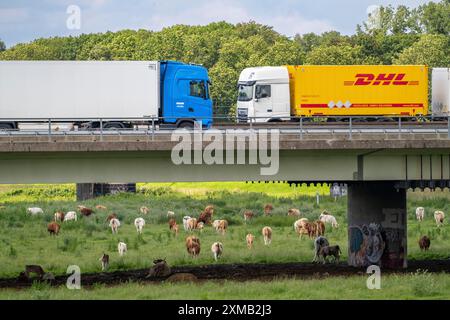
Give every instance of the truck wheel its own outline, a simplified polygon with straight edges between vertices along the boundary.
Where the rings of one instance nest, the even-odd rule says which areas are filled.
[[[0,130],[9,130],[13,129],[13,126],[11,124],[5,123],[0,123]]]
[[[124,129],[124,125],[122,123],[116,122],[110,122],[112,123],[107,123],[104,125],[104,129],[111,130],[111,129],[116,130]]]
[[[180,128],[193,129],[194,127],[194,123],[189,121],[183,121],[185,122],[181,122],[178,126],[178,128]]]

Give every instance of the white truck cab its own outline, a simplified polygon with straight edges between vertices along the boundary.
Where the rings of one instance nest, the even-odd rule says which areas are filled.
[[[290,98],[289,75],[287,67],[256,67],[244,69],[241,73],[238,84],[237,116],[239,122],[248,122],[252,119],[253,122],[261,122],[284,121],[289,120],[291,112],[290,107]]]

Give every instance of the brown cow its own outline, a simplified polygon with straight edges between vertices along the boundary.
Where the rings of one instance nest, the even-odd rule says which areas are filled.
[[[244,219],[245,221],[253,219],[255,215],[251,210],[246,210],[244,213]]]
[[[209,207],[208,205],[200,215],[198,219],[198,222],[202,222],[207,225],[211,224],[211,222],[214,212],[214,207],[210,205]]]
[[[327,246],[321,247],[320,252],[319,250],[319,255],[323,260],[323,264],[325,264],[328,256],[333,256],[336,263],[338,264],[339,262],[341,251],[339,246],[337,245],[335,246]]]
[[[106,220],[106,222],[109,222],[113,219],[118,219],[118,217],[116,213],[113,213],[109,215],[108,216]]]
[[[54,215],[54,219],[56,223],[57,222],[59,221],[60,222],[64,221],[65,214],[61,211],[57,211]]]
[[[60,226],[57,222],[52,222],[48,224],[48,228],[47,229],[51,236],[52,235],[57,235],[59,234]]]
[[[273,210],[273,205],[271,204],[266,204],[264,207],[264,213],[266,216],[271,215],[271,214]]]
[[[109,263],[109,255],[108,255],[104,253],[100,259],[98,260],[101,261],[102,267],[102,271],[106,271],[108,269]]]
[[[419,246],[422,252],[423,251],[428,251],[430,247],[431,243],[431,241],[429,237],[428,236],[424,236],[420,238],[419,242]]]
[[[316,229],[316,233],[315,237],[322,236],[326,235],[325,234],[326,226],[325,228],[325,223],[319,220],[317,221],[315,221]]]
[[[78,209],[83,216],[87,217],[91,216],[94,212],[93,210],[84,206],[78,206]]]
[[[295,208],[292,208],[288,210],[288,216],[295,216],[293,217],[298,216],[296,217],[301,216],[301,214],[300,210]]]
[[[186,238],[186,244],[187,252],[193,257],[197,257],[200,253],[200,239],[194,236],[190,236]]]

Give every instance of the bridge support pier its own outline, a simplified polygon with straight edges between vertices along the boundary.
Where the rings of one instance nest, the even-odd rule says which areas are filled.
[[[387,268],[407,268],[407,221],[406,198],[406,189],[397,189],[394,182],[357,182],[348,185],[348,221],[349,225],[348,234],[349,243],[348,254],[348,261],[349,265],[357,267],[366,267],[372,265],[376,265]]]

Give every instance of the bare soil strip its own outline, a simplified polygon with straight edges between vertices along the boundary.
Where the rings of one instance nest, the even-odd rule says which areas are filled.
[[[366,275],[366,270],[362,268],[355,268],[342,263],[338,265],[332,264],[291,263],[289,264],[237,264],[176,267],[172,268],[172,274],[183,273],[187,273],[195,275],[198,280],[229,280],[238,281],[261,280],[270,280],[276,278],[285,278],[289,277],[302,278],[321,278],[333,276],[343,276]],[[161,282],[169,278],[146,278],[150,270],[147,269],[143,270],[135,270],[88,274],[81,274],[81,286],[91,286],[95,284],[115,285],[128,282],[155,283]],[[401,274],[415,272],[419,269],[434,273],[450,273],[450,260],[428,260],[424,261],[410,261],[407,269],[400,270],[386,269],[382,269],[382,273],[396,273]],[[31,286],[37,279],[26,280],[22,280],[18,278],[11,278],[9,279],[0,279],[0,288],[26,288]],[[49,283],[54,286],[65,285],[67,280],[68,276],[59,276]]]

